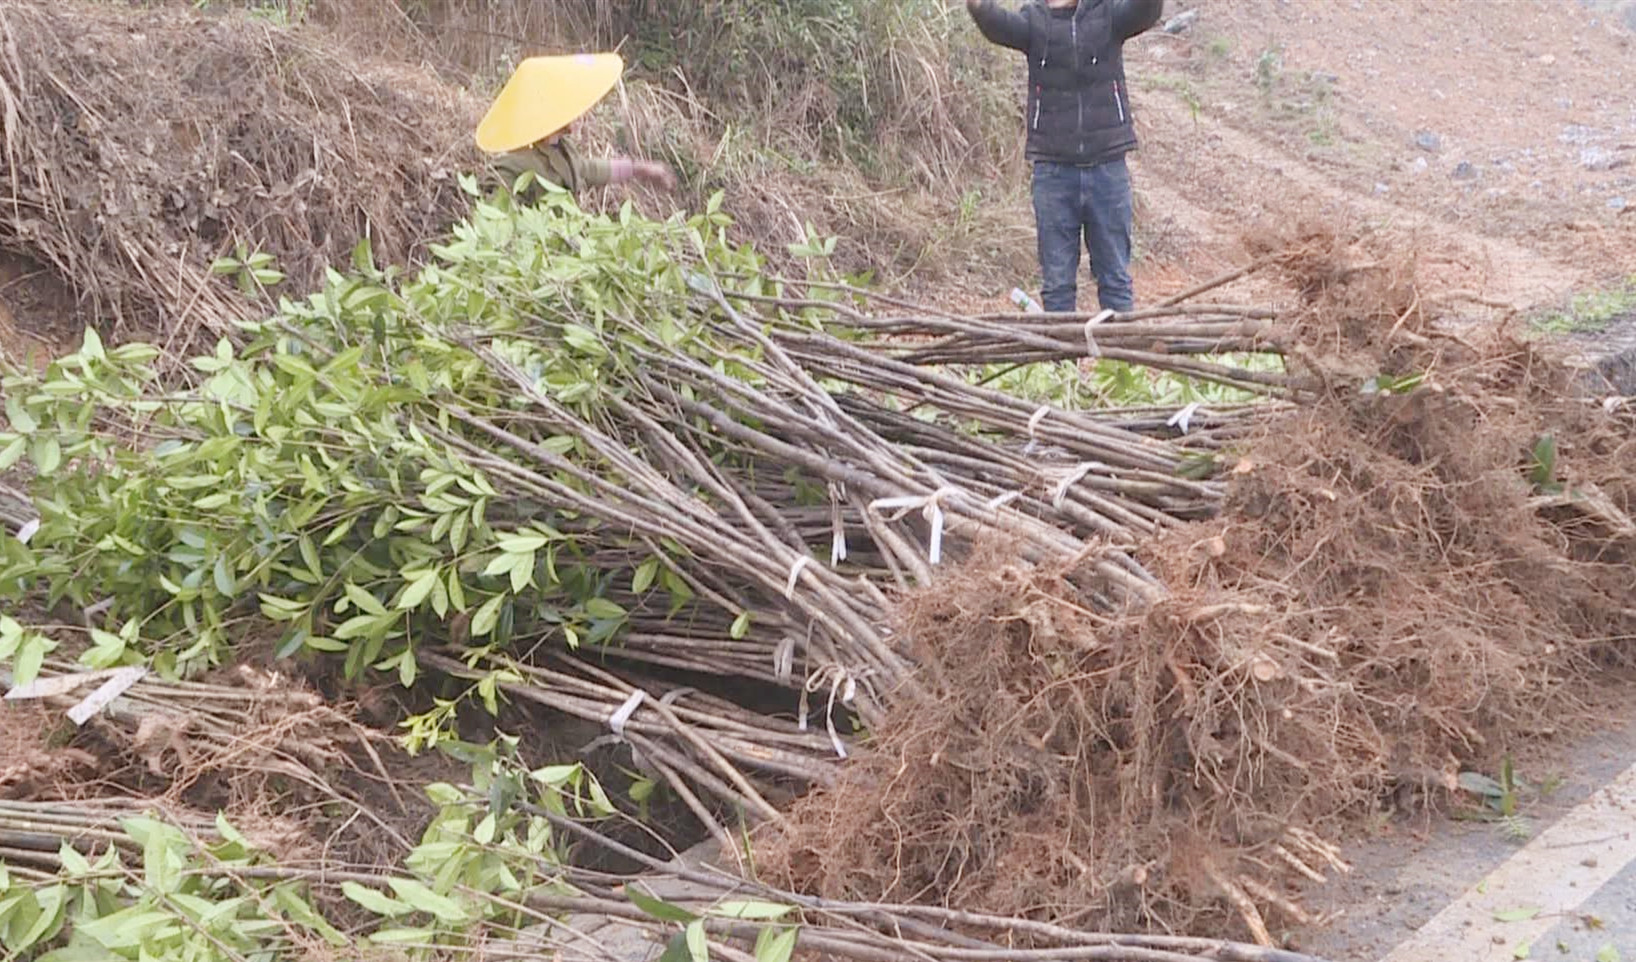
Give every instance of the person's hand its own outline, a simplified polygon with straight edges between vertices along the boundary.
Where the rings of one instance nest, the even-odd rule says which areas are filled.
[[[645,182],[661,188],[667,191],[674,191],[677,187],[677,179],[671,168],[665,164],[653,161],[639,161],[635,166],[635,175]]]

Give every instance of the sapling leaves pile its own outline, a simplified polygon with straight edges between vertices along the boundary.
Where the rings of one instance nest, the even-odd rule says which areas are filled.
[[[802,246],[809,277],[773,278],[757,251],[732,244],[718,198],[693,218],[590,215],[553,189],[534,205],[476,195],[471,214],[414,274],[375,264],[367,242],[310,297],[268,295],[268,315],[186,363],[197,376],[176,384],[174,360],[148,344],[105,345],[94,332],[41,373],[7,373],[0,467],[27,476],[31,503],[0,538],[0,596],[52,614],[5,623],[11,685],[26,686],[46,673],[142,666],[167,679],[196,679],[254,649],[338,666],[347,678],[417,687],[435,675],[431,708],[402,723],[409,751],[456,743],[457,708],[470,701],[497,715],[505,701],[538,705],[610,728],[651,782],[666,784],[706,830],[731,847],[738,820],[782,821],[768,789],[832,784],[853,743],[915,686],[908,641],[891,632],[893,600],[985,542],[1003,541],[1018,564],[1050,566],[1104,612],[1163,597],[1164,588],[1133,556],[1141,540],[1215,512],[1226,490],[1215,465],[1252,423],[1253,408],[1082,410],[1009,394],[986,383],[993,365],[1095,360],[1224,386],[1221,399],[1294,394],[1267,311],[1205,304],[1113,318],[959,317],[886,299],[828,275],[825,241]],[[509,862],[477,881],[444,879],[435,856],[385,888],[355,879],[345,898],[378,916],[415,915],[423,943],[537,891]],[[215,940],[214,924],[240,916],[197,900],[334,896],[325,882],[262,865],[248,848],[232,861],[176,870],[232,884],[158,893],[198,909],[183,935]],[[515,791],[495,792],[491,784],[442,791],[440,825],[459,814],[465,859],[494,854],[504,818],[531,859],[546,861],[539,818],[570,825],[547,807],[518,822]],[[278,281],[276,264],[247,250],[217,266],[254,288]],[[333,943],[323,914],[303,922],[291,901],[276,939]],[[31,899],[59,872],[86,873],[64,854],[27,879]],[[572,765],[524,774],[559,796]],[[232,832],[219,827],[190,851],[204,858]],[[154,912],[149,884],[127,911]],[[607,810],[594,779],[573,784]],[[482,909],[447,900],[477,890]]]
[[[923,583],[960,537],[986,531],[1014,538],[1021,556],[1043,562],[1091,555],[1084,575],[1106,601],[1155,593],[1153,580],[1121,551],[1088,552],[1087,539],[1121,546],[1213,504],[1221,491],[1176,469],[1201,453],[1100,420],[1024,402],[917,361],[873,329],[915,337],[950,323],[930,317],[918,328],[866,318],[845,286],[813,284],[797,301],[764,275],[756,252],[729,244],[718,207],[688,220],[590,216],[554,191],[538,207],[483,201],[416,276],[377,268],[361,244],[352,270],[303,300],[281,297],[275,314],[189,363],[203,378],[196,390],[176,391],[158,380],[151,346],[105,347],[94,335],[40,376],[14,375],[5,380],[9,431],[0,435],[0,462],[31,465],[40,524],[27,546],[8,538],[0,585],[12,598],[36,591],[98,614],[87,665],[105,667],[148,659],[162,671],[183,674],[220,662],[264,618],[281,626],[276,654],[335,653],[350,677],[383,670],[412,685],[430,649],[457,649],[492,703],[496,682],[522,680],[509,662],[526,651],[597,649],[621,662],[747,678],[800,691],[821,676],[866,723],[907,666],[882,628],[883,588]],[[974,320],[941,337],[940,360],[970,343],[992,361],[999,322]],[[1209,318],[1210,347],[1245,348],[1247,319]],[[1021,341],[1028,356],[1073,352],[1046,329]],[[1099,335],[1115,352],[1123,324]]]

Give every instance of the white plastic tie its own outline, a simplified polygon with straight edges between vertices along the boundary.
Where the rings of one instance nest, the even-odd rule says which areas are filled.
[[[637,688],[625,701],[608,719],[608,725],[617,737],[623,738],[625,726],[646,697],[646,691]]]
[[[1098,462],[1083,462],[1073,469],[1059,481],[1053,493],[1052,507],[1060,509],[1065,501],[1067,495],[1072,486],[1082,480],[1092,471],[1103,466]]]
[[[992,511],[997,510],[1022,496],[1022,492],[1018,491],[1007,491],[991,499],[985,503],[985,508]]]
[[[28,544],[31,539],[39,530],[41,526],[41,520],[36,518],[24,523],[18,531],[16,535],[16,540],[25,545]]]
[[[787,600],[792,600],[797,582],[802,570],[813,561],[810,556],[802,555],[793,565],[789,574],[784,594]]]
[[[1094,327],[1115,316],[1115,312],[1111,310],[1104,310],[1088,320],[1085,325],[1084,332],[1088,356],[1094,358],[1101,358],[1101,352],[1092,332]]]
[[[897,510],[888,520],[899,520],[912,510],[920,509],[929,522],[931,527],[928,550],[928,555],[931,565],[940,564],[945,516],[940,504],[943,498],[961,492],[955,487],[943,487],[928,496],[903,496],[876,500],[870,504],[870,509],[878,511]]]
[[[679,687],[666,692],[659,700],[660,704],[668,707],[671,706],[684,695],[697,693],[697,689],[690,687]]]
[[[1167,426],[1178,427],[1183,435],[1188,433],[1191,420],[1201,407],[1200,403],[1194,402],[1189,404],[1174,414],[1167,422]]]
[[[849,703],[855,698],[856,684],[850,672],[838,665],[831,664],[824,667],[808,678],[804,686],[800,702],[799,723],[801,731],[805,731],[807,726],[807,695],[816,691],[828,680],[829,690],[825,716],[826,730],[837,756],[843,760],[848,757],[845,747],[834,726],[834,709],[838,694],[843,704]]]
[[[1038,427],[1045,417],[1050,413],[1052,409],[1050,405],[1041,405],[1031,416],[1028,422],[1027,434],[1031,438],[1036,437]]]
[[[831,502],[831,525],[832,529],[831,566],[837,566],[847,558],[848,549],[845,528],[842,517],[840,504],[844,496],[844,489],[832,482],[828,485]]]
[[[929,563],[934,566],[940,564],[944,522],[945,518],[938,499],[935,495],[929,503],[926,510],[926,515],[931,527],[928,550]]]
[[[144,666],[127,666],[118,670],[101,685],[68,711],[66,716],[77,726],[83,726],[87,720],[96,715],[147,675],[148,669]]]

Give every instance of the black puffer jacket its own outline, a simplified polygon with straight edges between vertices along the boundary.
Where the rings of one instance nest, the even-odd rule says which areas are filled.
[[[1123,43],[1153,26],[1163,13],[1163,0],[1082,0],[1073,8],[1051,8],[1041,0],[1025,4],[1019,13],[1004,9],[994,0],[981,0],[967,5],[980,30],[990,41],[1025,52],[1029,67],[1027,158],[1073,165],[1093,165],[1115,159],[1137,146],[1122,55]]]

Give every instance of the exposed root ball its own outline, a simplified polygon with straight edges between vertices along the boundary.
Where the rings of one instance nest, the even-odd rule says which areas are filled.
[[[1521,741],[1586,719],[1587,678],[1628,665],[1636,627],[1636,532],[1629,475],[1636,420],[1560,394],[1563,376],[1523,344],[1451,345],[1420,319],[1406,268],[1383,257],[1371,271],[1348,271],[1343,251],[1317,244],[1291,263],[1309,300],[1300,335],[1313,357],[1346,356],[1345,365],[1313,364],[1331,390],[1266,427],[1264,438],[1228,460],[1232,490],[1223,516],[1188,527],[1147,548],[1142,562],[1172,589],[1167,601],[1115,620],[1096,613],[1064,574],[1012,568],[996,547],[902,603],[900,630],[916,642],[929,698],[904,707],[876,733],[876,749],[833,790],[802,802],[787,833],[769,836],[765,861],[783,881],[826,897],[934,903],[1071,922],[1084,927],[1207,930],[1212,915],[1264,939],[1269,922],[1306,922],[1289,883],[1328,877],[1340,864],[1324,840],[1350,817],[1456,790],[1460,768],[1491,762]],[[1364,392],[1361,370],[1388,374],[1394,379]]]

